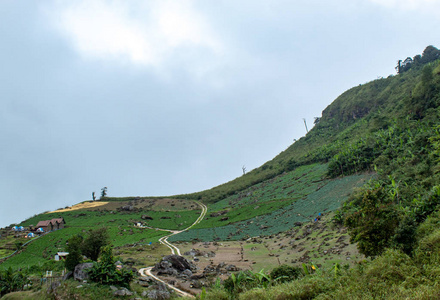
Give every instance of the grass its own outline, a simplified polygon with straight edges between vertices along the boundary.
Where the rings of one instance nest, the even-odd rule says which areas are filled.
[[[5,269],[10,266],[14,268],[22,267],[26,267],[34,265],[40,265],[47,261],[52,260],[56,252],[65,251],[66,241],[72,236],[76,234],[84,234],[93,227],[70,227],[49,233],[28,245],[18,254],[10,258],[1,264],[0,265],[0,269]],[[158,243],[159,238],[168,234],[168,232],[148,229],[142,229],[130,227],[120,227],[110,226],[108,228],[111,239],[111,243],[116,247],[128,244],[139,243],[148,244],[149,242]]]
[[[66,222],[66,227],[81,227],[104,226],[132,226],[136,222],[143,222],[148,226],[176,230],[180,230],[186,228],[196,220],[200,214],[200,210],[178,211],[152,211],[130,212],[98,211],[78,211],[62,212],[39,215],[31,218],[21,223],[22,226],[36,225],[40,221],[59,217],[63,217]],[[153,218],[153,220],[143,220],[142,215],[147,215]]]

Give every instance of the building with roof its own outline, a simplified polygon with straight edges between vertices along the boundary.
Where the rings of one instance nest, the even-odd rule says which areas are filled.
[[[53,218],[55,219],[40,221],[38,222],[37,227],[36,225],[37,230],[41,228],[44,232],[47,232],[56,230],[64,228],[64,226],[66,223],[64,219],[65,218]]]

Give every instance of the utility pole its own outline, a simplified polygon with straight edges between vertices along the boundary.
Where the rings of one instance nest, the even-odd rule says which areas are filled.
[[[307,127],[306,120],[304,117],[303,119],[305,126],[307,134],[308,132],[308,128]]]

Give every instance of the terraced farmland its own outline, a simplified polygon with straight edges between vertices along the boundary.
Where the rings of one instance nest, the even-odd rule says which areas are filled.
[[[324,179],[326,165],[314,165],[306,166],[249,189],[240,194],[226,199],[217,204],[209,207],[216,210],[223,209],[224,214],[214,217],[209,217],[193,229],[170,238],[170,241],[186,241],[199,240],[204,241],[227,240],[237,240],[262,235],[269,235],[288,230],[294,227],[296,222],[304,222],[313,221],[318,214],[330,212],[339,208],[352,192],[354,188],[363,185],[372,175],[355,175],[334,179]]]

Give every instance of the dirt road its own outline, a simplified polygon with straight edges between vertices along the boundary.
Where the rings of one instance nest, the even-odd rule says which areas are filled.
[[[159,239],[159,242],[166,246],[170,249],[172,254],[176,254],[181,256],[180,249],[176,246],[167,241],[168,238],[172,236],[188,230],[202,221],[205,216],[207,212],[207,207],[203,203],[196,201],[196,203],[203,209],[200,215],[194,223],[185,229],[180,231],[174,231],[169,235],[166,236]],[[180,295],[194,298],[194,296],[179,289],[169,284],[152,274],[150,270],[154,267],[149,267],[145,268],[139,269],[139,273],[144,276],[151,276],[155,280],[159,282],[163,283],[168,287],[176,291]]]

